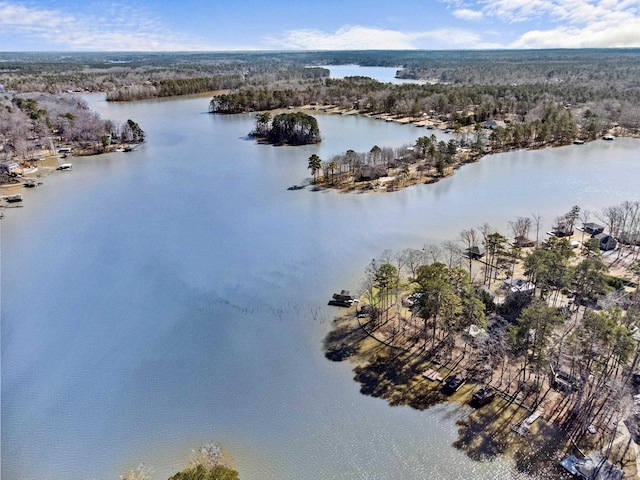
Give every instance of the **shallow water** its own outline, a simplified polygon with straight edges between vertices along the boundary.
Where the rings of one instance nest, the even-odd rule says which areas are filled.
[[[356,289],[366,264],[385,249],[413,247],[456,237],[460,230],[488,222],[507,232],[507,221],[539,211],[548,230],[554,218],[576,204],[593,210],[638,197],[640,142],[629,139],[544,150],[499,154],[462,168],[450,179],[389,194],[349,194],[285,190],[309,177],[307,158],[315,152],[324,160],[337,153],[410,143],[423,132],[415,128],[361,117],[318,115],[323,141],[319,146],[270,147],[245,139],[253,124],[251,115],[217,116],[206,115],[208,99],[202,97],[110,105],[97,96],[88,96],[104,118],[136,120],[147,133],[148,142],[134,151],[73,160],[73,172],[57,172],[45,178],[43,187],[25,193],[24,209],[7,210],[0,224],[2,245],[2,478],[21,479],[112,478],[143,461],[153,466],[158,480],[182,468],[190,449],[211,439],[221,442],[235,457],[243,479],[521,478],[507,459],[478,464],[451,446],[457,437],[455,423],[468,409],[450,404],[419,412],[360,395],[349,366],[326,361],[321,345],[335,311],[325,303],[340,288]]]

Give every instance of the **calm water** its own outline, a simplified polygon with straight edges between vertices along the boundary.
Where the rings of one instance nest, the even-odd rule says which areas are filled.
[[[326,65],[320,67],[330,69],[330,78],[344,78],[350,76],[363,76],[373,78],[381,82],[386,83],[402,84],[403,83],[425,83],[422,81],[396,78],[396,73],[403,68],[401,67],[380,67],[370,66],[348,65]]]
[[[592,210],[638,196],[640,141],[625,139],[573,147],[496,155],[466,167],[444,181],[391,194],[352,194],[285,190],[308,177],[307,158],[314,152],[324,159],[351,148],[361,152],[375,145],[395,146],[414,141],[421,131],[413,127],[348,116],[317,116],[324,139],[321,145],[287,148],[258,145],[244,137],[254,124],[251,116],[207,116],[207,97],[113,105],[90,97],[104,118],[136,120],[147,133],[148,142],[133,152],[74,160],[73,172],[57,172],[44,179],[44,185],[25,196],[24,208],[6,211],[2,222],[2,479],[112,479],[143,461],[153,466],[159,480],[181,469],[190,449],[210,439],[220,441],[235,457],[243,480],[280,479],[487,479],[520,478],[507,460],[476,464],[451,446],[457,437],[455,422],[468,408],[450,405],[419,412],[360,395],[349,366],[328,362],[320,347],[335,311],[325,305],[332,292],[344,288],[356,289],[365,264],[385,249],[414,247],[455,237],[460,230],[488,222],[503,229],[515,217],[540,211],[547,225],[575,203]]]

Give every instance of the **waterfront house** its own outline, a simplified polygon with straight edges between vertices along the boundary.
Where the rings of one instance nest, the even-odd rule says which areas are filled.
[[[16,162],[12,160],[9,160],[2,163],[2,170],[14,176],[17,174],[20,169],[20,165]]]
[[[482,247],[478,246],[472,246],[466,250],[466,253],[469,258],[474,259],[476,260],[481,258],[485,255],[485,251]]]
[[[377,179],[383,177],[387,174],[386,169],[382,166],[373,166],[366,164],[360,167],[358,174],[356,176],[356,181],[369,181]]]
[[[496,120],[488,120],[483,123],[483,128],[488,129],[494,130],[499,127],[503,127],[503,129],[506,125],[505,122],[500,121]]]
[[[515,238],[514,244],[525,248],[534,247],[536,242],[524,236],[519,236]]]
[[[604,227],[600,225],[595,223],[590,222],[584,224],[583,227],[584,232],[591,235],[596,235],[601,233],[604,231]]]
[[[597,239],[600,245],[600,250],[607,251],[615,249],[617,245],[617,241],[610,235],[603,232],[592,236],[592,238]]]

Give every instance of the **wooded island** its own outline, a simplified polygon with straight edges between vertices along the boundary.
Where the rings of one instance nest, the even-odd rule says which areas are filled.
[[[284,113],[276,115],[272,118],[270,112],[256,114],[256,122],[255,129],[249,134],[262,141],[277,145],[299,145],[312,144],[320,142],[320,133],[317,121],[313,116],[301,112],[289,113]]]

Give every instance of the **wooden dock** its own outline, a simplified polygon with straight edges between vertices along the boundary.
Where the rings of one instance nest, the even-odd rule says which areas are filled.
[[[422,373],[422,376],[427,379],[433,381],[437,381],[442,382],[443,378],[437,371],[432,369],[428,369]]]
[[[531,425],[542,415],[542,411],[535,411],[531,415],[521,422],[512,425],[511,430],[515,432],[524,437],[525,437],[529,434]]]

